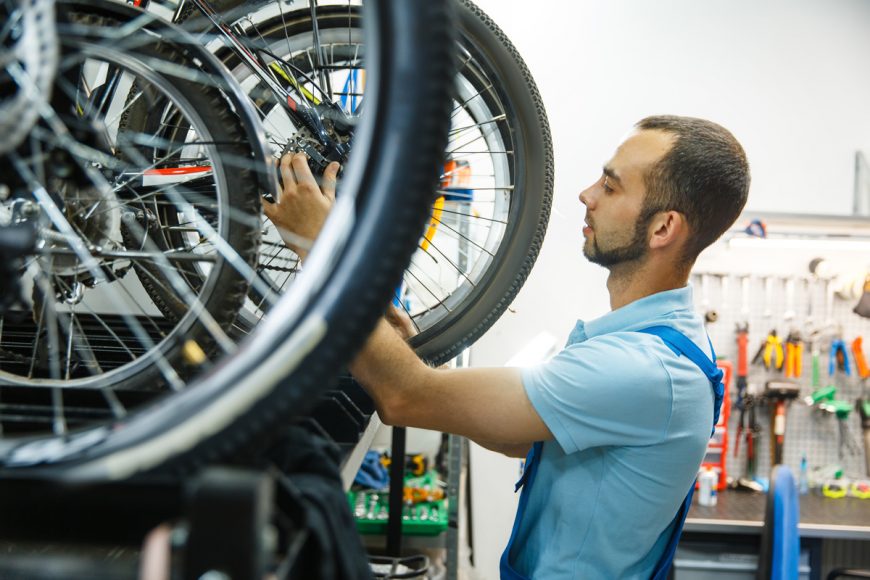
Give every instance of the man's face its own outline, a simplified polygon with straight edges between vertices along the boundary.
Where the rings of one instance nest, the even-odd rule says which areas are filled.
[[[667,153],[673,142],[673,136],[660,131],[635,131],[620,145],[611,159],[605,164],[601,177],[580,194],[580,200],[586,207],[586,225],[583,229],[585,240],[583,253],[592,262],[608,268],[619,264],[641,260],[646,256],[648,249],[648,226],[652,216],[641,216],[646,191],[644,177],[647,171]]]

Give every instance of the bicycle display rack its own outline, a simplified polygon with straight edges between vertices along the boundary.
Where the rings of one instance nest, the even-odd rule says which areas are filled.
[[[0,561],[0,577],[37,578],[135,578],[155,550],[172,553],[173,578],[201,578],[207,571],[219,571],[231,578],[256,578],[276,570],[285,573],[306,558],[306,542],[310,541],[305,512],[306,500],[294,478],[310,474],[278,471],[273,463],[269,466],[211,466],[192,478],[151,477],[98,485],[76,485],[44,479],[8,478],[0,481],[0,542],[5,556]],[[312,415],[297,424],[294,428],[337,450],[343,479],[352,478],[358,467],[357,451],[368,447],[369,434],[379,425],[370,399],[352,379],[346,378],[324,396]],[[171,522],[164,548],[149,546],[157,528]],[[343,500],[347,484],[339,483],[337,475],[333,481],[323,480],[322,485],[334,485],[336,496]],[[323,463],[329,459],[315,451]],[[361,561],[367,566],[361,551]]]

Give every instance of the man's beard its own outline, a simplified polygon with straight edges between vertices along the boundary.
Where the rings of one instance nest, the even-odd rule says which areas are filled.
[[[641,216],[636,223],[632,238],[627,244],[613,248],[603,249],[599,246],[597,237],[593,237],[591,241],[584,244],[583,251],[585,257],[591,262],[606,268],[610,268],[619,264],[637,261],[646,255],[648,248],[648,242],[646,238],[648,224],[652,216]]]

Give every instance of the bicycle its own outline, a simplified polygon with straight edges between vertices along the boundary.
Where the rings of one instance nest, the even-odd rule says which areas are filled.
[[[4,472],[59,476],[69,479],[122,479],[145,471],[187,472],[267,435],[271,426],[308,406],[374,323],[415,241],[429,206],[449,112],[446,103],[452,61],[450,28],[446,7],[436,2],[370,3],[365,4],[368,90],[366,110],[354,132],[355,149],[366,153],[348,158],[340,198],[308,260],[305,271],[248,338],[237,346],[232,325],[235,312],[257,279],[246,260],[256,255],[259,195],[270,190],[271,168],[257,161],[258,152],[233,150],[259,141],[212,134],[229,118],[251,120],[246,102],[221,67],[186,34],[137,9],[109,2],[58,3],[68,25],[60,36],[70,52],[57,78],[73,105],[66,119],[83,133],[57,143],[60,154],[72,158],[69,175],[54,175],[59,185],[73,190],[73,197],[53,187],[54,200],[44,185],[49,158],[13,153],[3,158],[14,166],[9,220],[35,213],[51,220],[34,224],[40,239],[17,276],[36,281],[29,306],[40,315],[29,335],[47,338],[31,350],[48,363],[38,376],[8,370],[17,360],[2,362],[0,463]],[[69,321],[84,318],[74,310],[96,293],[125,293],[119,283],[135,270],[135,281],[152,280],[150,313],[142,304],[119,304],[117,317],[132,336],[119,337],[102,312],[89,332]],[[121,347],[121,366],[104,371],[92,342],[99,333]],[[214,108],[180,80],[191,71],[222,107]],[[237,202],[250,211],[235,212],[233,203],[202,203],[234,194],[232,180],[248,188]],[[412,79],[426,99],[402,100],[398,79]],[[387,253],[374,265],[354,245],[362,242]],[[141,111],[145,124],[96,122]],[[244,233],[234,249],[223,235],[230,226]],[[11,204],[22,206],[34,195],[41,205],[12,213]],[[70,186],[80,179],[90,179],[87,195]],[[46,102],[41,103],[44,124],[56,116]],[[428,119],[422,135],[409,120]],[[42,123],[35,127],[37,142],[47,137]],[[377,226],[384,220],[398,225],[389,232]],[[391,36],[398,29],[413,30],[420,34]],[[109,195],[131,190],[122,203]],[[70,133],[48,125],[51,137]],[[208,118],[212,111],[224,117],[215,124]],[[214,351],[225,355],[215,363],[208,356]],[[390,198],[397,192],[403,192],[401,204]],[[115,139],[108,148],[97,137]],[[149,55],[144,66],[136,51]],[[390,244],[399,237],[406,249]],[[169,262],[193,265],[169,268]],[[59,209],[75,206],[68,216]]]

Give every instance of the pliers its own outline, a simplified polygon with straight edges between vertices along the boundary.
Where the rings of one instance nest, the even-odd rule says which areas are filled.
[[[838,368],[843,371],[847,376],[851,376],[849,361],[846,351],[845,342],[841,339],[834,339],[831,344],[831,348],[829,360],[829,375],[833,376]]]
[[[781,339],[777,335],[776,329],[770,331],[765,342],[761,346],[753,359],[753,364],[757,364],[759,361],[763,361],[764,367],[769,370],[772,368],[779,370],[783,369],[784,357],[783,347]]]
[[[799,378],[802,373],[802,358],[803,342],[799,331],[793,331],[787,336],[786,347],[786,353],[785,376]]]
[[[747,447],[746,454],[746,477],[751,479],[755,478],[756,466],[755,440],[760,430],[760,428],[756,421],[755,408],[756,404],[756,400],[755,396],[745,393],[740,410],[733,454],[735,458],[738,456],[742,435],[745,435]]]

